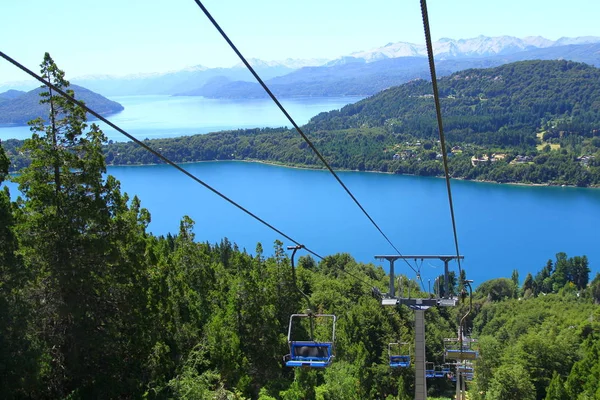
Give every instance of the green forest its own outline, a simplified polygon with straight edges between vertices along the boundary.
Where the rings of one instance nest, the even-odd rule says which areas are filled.
[[[106,138],[95,124],[87,125],[85,111],[61,97],[41,91],[41,102],[52,105],[47,124],[39,118],[30,123],[33,133],[19,151],[29,156],[17,176],[8,177],[12,159],[0,144],[0,181],[13,178],[23,196],[12,202],[6,186],[0,193],[0,391],[5,399],[325,399],[410,399],[414,390],[414,368],[389,368],[388,344],[398,342],[414,342],[414,312],[405,306],[383,307],[378,293],[386,291],[390,279],[379,265],[357,263],[349,254],[334,254],[318,260],[300,251],[294,271],[284,243],[257,244],[253,255],[241,250],[224,237],[219,243],[207,243],[194,236],[194,221],[182,215],[178,234],[157,237],[145,231],[151,218],[140,199],[121,192],[119,182],[107,173]],[[469,399],[600,399],[600,273],[592,279],[586,255],[571,256],[559,252],[545,263],[542,259],[521,282],[518,273],[481,283],[469,300],[463,285],[469,273],[451,274],[450,293],[464,299],[455,307],[435,307],[426,311],[426,360],[442,365],[445,339],[456,337],[459,320],[470,310],[466,323],[467,332],[478,341],[479,358],[474,363],[474,379],[468,385]],[[303,312],[310,305],[301,292],[307,295],[314,312],[337,315],[334,362],[323,370],[283,367],[283,356],[288,354],[287,332],[290,315]],[[59,88],[69,89],[63,73],[47,53],[40,72]],[[427,379],[429,396],[448,399],[453,393],[453,382],[445,378]],[[428,298],[436,294],[422,292],[417,283],[400,275],[402,296]]]

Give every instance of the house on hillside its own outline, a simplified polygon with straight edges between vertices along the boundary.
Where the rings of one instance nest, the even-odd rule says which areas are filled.
[[[588,167],[590,162],[596,157],[593,155],[583,155],[585,156],[578,157],[577,160],[578,161],[580,162],[582,166]]]
[[[532,162],[533,161],[533,157],[531,156],[527,156],[517,155],[511,162],[511,164],[516,164]]]
[[[490,161],[491,163],[496,162],[505,159],[507,155],[505,154],[499,154],[493,153],[490,159],[487,155],[483,155],[483,156],[478,158],[478,157],[473,156],[471,159],[471,165],[476,166],[481,163]]]

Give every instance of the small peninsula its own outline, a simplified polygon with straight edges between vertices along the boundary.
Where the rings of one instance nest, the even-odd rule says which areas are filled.
[[[43,118],[48,115],[48,105],[44,104],[40,104],[40,92],[47,89],[37,88],[28,92],[23,92],[14,90],[10,90],[0,94],[0,124],[7,125],[26,125],[31,120],[41,117]],[[99,94],[77,85],[71,85],[70,88],[75,92],[75,96],[78,100],[82,100],[85,104],[102,115],[105,116],[117,113],[125,109],[122,105]],[[88,119],[93,120],[93,116],[88,115]]]

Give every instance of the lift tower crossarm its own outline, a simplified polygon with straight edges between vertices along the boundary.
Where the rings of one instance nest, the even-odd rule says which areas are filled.
[[[381,260],[384,259],[390,261],[390,274],[389,297],[395,298],[394,279],[395,281],[394,272],[394,262],[399,259],[413,259],[417,260],[434,259],[440,260],[444,262],[444,283],[445,295],[448,296],[449,290],[449,269],[448,264],[451,260],[460,259],[464,259],[464,256],[452,255],[376,255],[375,259]]]

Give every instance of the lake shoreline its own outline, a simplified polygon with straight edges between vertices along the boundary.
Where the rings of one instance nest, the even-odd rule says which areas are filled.
[[[325,167],[321,168],[281,163],[273,161],[269,161],[254,159],[234,159],[230,160],[208,160],[192,161],[175,164],[180,165],[211,162],[238,162],[255,163],[294,169],[305,170],[319,170],[328,171]],[[570,188],[593,189],[599,189],[600,186],[594,186],[580,187],[573,185],[564,185],[545,183],[502,182],[486,180],[474,180],[463,178],[459,178],[451,177],[452,180],[480,183],[529,187],[557,187]],[[365,170],[362,171],[353,169],[334,169],[335,172],[351,172],[372,173],[390,175],[410,176],[419,177],[445,179],[443,176],[428,176],[409,174],[399,174],[392,172],[375,171]],[[128,167],[164,165],[169,164],[125,164],[123,165],[111,164],[106,167]]]

